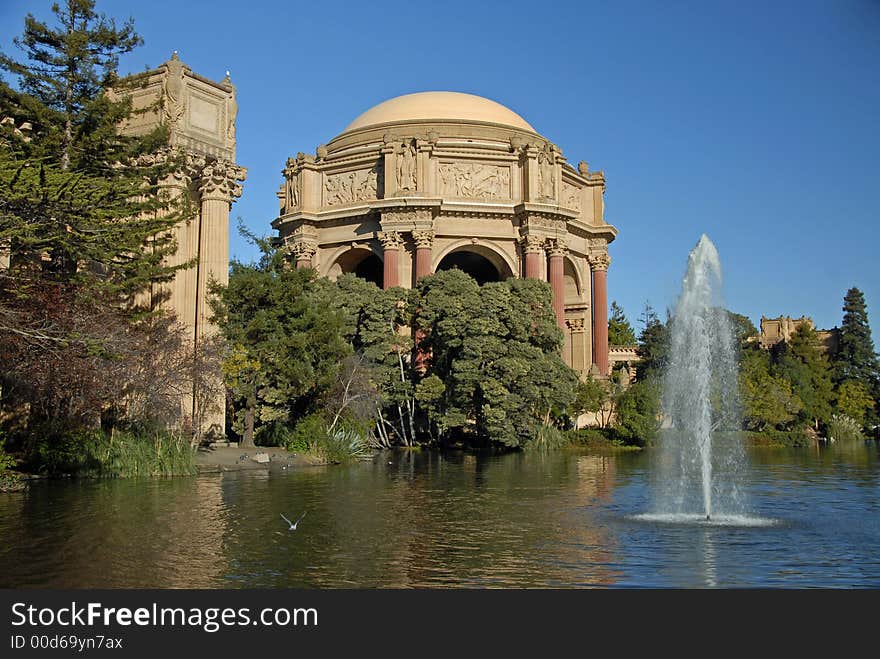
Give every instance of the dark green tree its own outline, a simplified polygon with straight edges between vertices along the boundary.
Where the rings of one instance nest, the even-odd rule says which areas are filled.
[[[840,330],[840,343],[833,364],[835,382],[839,384],[849,380],[861,382],[867,386],[871,392],[876,394],[880,378],[880,368],[872,337],[864,295],[858,288],[850,288],[845,295],[843,309],[844,313]]]
[[[636,343],[636,338],[635,333],[622,308],[618,305],[616,301],[612,301],[611,306],[611,314],[609,320],[608,336],[609,344],[618,346],[633,345]]]
[[[519,448],[535,438],[539,429],[564,416],[574,399],[577,375],[563,363],[559,353],[563,338],[552,310],[550,290],[546,283],[531,279],[513,279],[481,286],[463,272],[452,270],[421,279],[411,296],[412,326],[421,340],[418,348],[430,357],[424,377],[418,384],[416,395],[435,436],[450,438],[452,433],[468,434],[475,439]]]
[[[288,269],[280,252],[266,253],[260,264],[250,265],[233,262],[228,286],[216,288],[213,305],[216,319],[230,347],[225,370],[236,404],[236,429],[241,433],[272,433],[317,410],[323,395],[334,384],[341,363],[352,352],[343,335],[343,313],[329,305],[324,284],[317,282],[313,269]]]
[[[643,381],[650,379],[659,380],[662,376],[668,359],[669,341],[669,332],[668,323],[661,323],[653,307],[647,302],[640,318],[642,329],[638,338],[638,353],[640,360],[636,365],[636,379]]]
[[[0,54],[0,68],[13,76],[16,86],[0,80],[0,208],[0,249],[10,265],[0,278],[0,352],[9,366],[2,375],[5,395],[10,392],[13,404],[29,403],[32,418],[49,409],[54,418],[67,421],[64,410],[77,409],[76,419],[98,419],[108,406],[118,404],[129,384],[119,381],[115,390],[87,385],[89,373],[99,373],[124,359],[121,347],[156,300],[152,294],[175,273],[166,259],[176,248],[168,230],[191,212],[166,185],[169,174],[180,166],[177,156],[156,154],[157,148],[167,142],[167,133],[162,127],[146,136],[124,136],[118,128],[132,113],[125,86],[116,76],[117,58],[141,43],[130,21],[118,29],[113,20],[95,13],[92,0],[72,0],[53,6],[55,25],[26,17],[23,36],[15,41],[22,53],[21,59]]]
[[[660,427],[661,399],[660,383],[654,378],[643,381],[637,381],[633,383],[621,393],[617,401],[614,428],[617,435],[627,443],[645,446],[656,437]]]

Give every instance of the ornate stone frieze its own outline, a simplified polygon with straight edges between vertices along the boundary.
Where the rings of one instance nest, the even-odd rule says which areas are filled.
[[[338,173],[326,175],[324,183],[325,205],[331,206],[367,200],[374,200],[378,198],[381,168],[378,163],[371,168]]]
[[[402,245],[403,241],[400,235],[397,231],[378,231],[377,236],[381,243],[384,250],[398,250]]]
[[[581,210],[581,196],[580,189],[570,184],[563,182],[562,186],[561,205],[579,211]]]
[[[569,329],[572,333],[583,333],[586,331],[585,322],[583,318],[572,318],[567,320],[566,319],[566,324]]]
[[[611,258],[606,252],[599,252],[597,253],[590,254],[588,258],[590,265],[592,271],[607,271],[611,263]]]
[[[439,167],[440,179],[440,191],[443,196],[489,200],[502,199],[510,199],[510,167],[504,166],[467,162],[441,163]]]
[[[548,233],[558,233],[567,231],[567,224],[565,219],[557,219],[550,216],[530,213],[526,219],[522,221],[522,225],[532,230],[536,229],[543,230]]]
[[[410,208],[406,210],[390,210],[381,212],[381,222],[382,226],[390,229],[393,228],[399,231],[404,231],[414,229],[423,229],[432,226],[432,211],[428,208]]]
[[[432,248],[435,236],[434,231],[428,230],[415,230],[411,232],[417,249],[428,249]]]

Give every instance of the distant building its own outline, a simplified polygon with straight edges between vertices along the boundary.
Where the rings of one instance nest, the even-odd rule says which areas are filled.
[[[775,318],[767,318],[762,316],[760,322],[760,334],[758,338],[759,344],[763,349],[769,349],[782,342],[788,342],[800,326],[805,325],[817,332],[820,344],[824,352],[830,356],[837,352],[839,344],[839,329],[835,327],[829,330],[816,330],[813,320],[808,317],[793,318],[789,316],[782,316]]]

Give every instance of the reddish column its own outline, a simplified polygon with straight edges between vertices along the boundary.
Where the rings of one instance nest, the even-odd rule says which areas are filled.
[[[307,258],[298,258],[296,261],[296,269],[302,269],[311,267],[311,259]]]
[[[564,287],[563,264],[563,258],[565,251],[564,247],[557,246],[550,249],[549,268],[549,282],[551,287],[553,298],[553,306],[557,317],[557,321],[560,327],[565,328],[564,303],[564,298],[565,292]]]
[[[535,236],[527,236],[523,241],[523,249],[525,257],[525,278],[540,278],[540,267],[543,250],[543,240]]]
[[[399,253],[401,242],[398,232],[391,231],[389,232],[380,232],[379,237],[383,247],[383,288],[388,289],[399,286]]]
[[[433,252],[432,250],[434,235],[433,231],[425,230],[418,230],[412,232],[416,247],[415,254],[415,277],[416,281],[422,277],[432,274],[432,260]]]
[[[590,258],[590,262],[593,273],[593,359],[601,375],[607,376],[609,371],[608,366],[608,313],[607,290],[607,270],[610,264],[610,258],[605,252]]]

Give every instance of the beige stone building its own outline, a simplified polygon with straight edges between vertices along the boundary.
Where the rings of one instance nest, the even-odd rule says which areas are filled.
[[[187,195],[196,210],[194,217],[176,226],[175,237],[178,247],[173,263],[180,264],[192,261],[195,265],[178,271],[173,281],[152,291],[153,302],[172,310],[191,336],[194,347],[217,330],[210,322],[211,311],[207,303],[208,283],[213,280],[225,285],[228,281],[229,249],[229,216],[232,202],[241,195],[246,170],[235,163],[235,125],[237,114],[236,91],[228,75],[222,82],[212,81],[195,73],[180,61],[175,51],[171,59],[155,69],[128,79],[134,109],[138,111],[123,128],[125,133],[146,133],[164,122],[170,130],[168,149],[155,154],[154,158],[166,158],[174,151],[183,151],[186,166],[166,181],[167,188],[174,194]],[[222,437],[225,433],[225,396],[221,388],[209,399],[201,399],[194,386],[193,394],[183,401],[183,414],[194,422],[208,436]]]
[[[762,316],[760,320],[760,333],[758,339],[760,346],[765,349],[769,349],[781,342],[789,342],[800,326],[804,325],[815,330],[814,321],[808,317],[793,318],[789,316],[782,316],[775,318],[769,318]],[[829,330],[816,330],[820,345],[826,354],[833,354],[837,352],[839,341],[839,329],[835,327]]]
[[[565,334],[564,358],[574,368],[584,374],[594,365],[601,374],[608,374],[607,302],[606,273],[610,263],[607,246],[617,236],[617,229],[604,221],[604,173],[590,171],[585,161],[573,168],[559,148],[513,111],[486,98],[456,92],[424,92],[392,98],[366,111],[313,154],[300,153],[287,161],[279,195],[281,212],[272,224],[297,267],[314,267],[320,275],[332,278],[349,271],[387,288],[396,286],[411,287],[417,278],[444,269],[459,267],[482,283],[512,277],[537,277],[551,282],[558,321]]]

